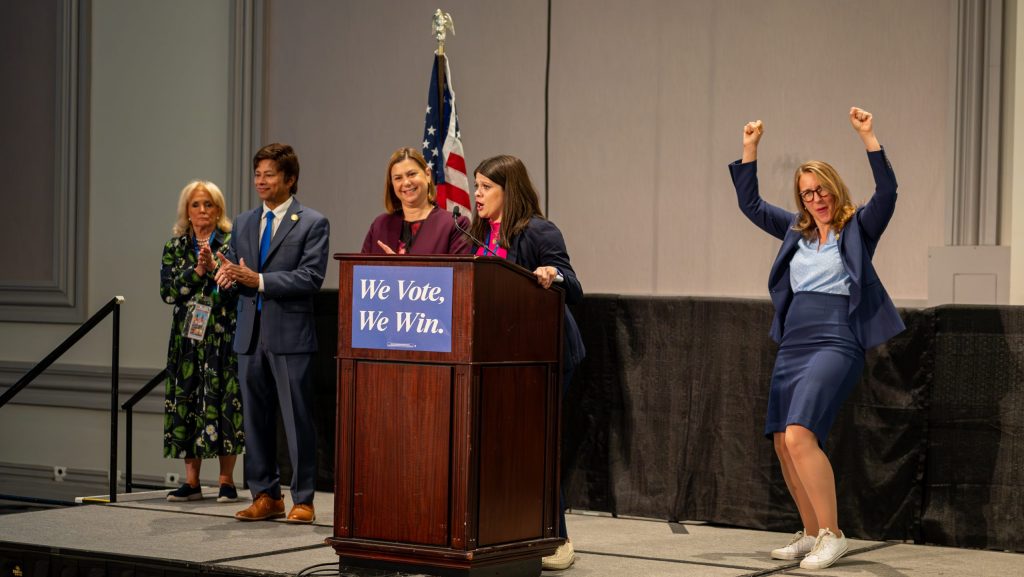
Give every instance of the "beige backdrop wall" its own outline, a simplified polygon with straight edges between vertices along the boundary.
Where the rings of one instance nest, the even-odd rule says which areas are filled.
[[[944,202],[949,180],[953,3],[924,0],[841,2],[801,1],[619,1],[557,0],[551,4],[548,183],[545,187],[544,127],[548,2],[443,2],[455,19],[457,34],[448,43],[468,166],[501,151],[522,157],[549,203],[549,216],[564,232],[574,264],[587,292],[764,297],[767,272],[779,244],[747,222],[737,209],[725,165],[740,155],[740,129],[747,120],[762,118],[768,127],[759,163],[764,195],[771,201],[789,206],[792,171],[800,161],[815,157],[835,164],[861,203],[869,197],[873,186],[862,148],[845,115],[853,104],[875,112],[879,137],[888,151],[902,187],[898,210],[876,258],[876,266],[895,299],[912,305],[927,299],[927,247],[943,244]],[[385,162],[393,148],[420,142],[433,46],[429,28],[433,3],[394,0],[379,2],[270,2],[266,138],[294,142],[302,160],[301,199],[332,218],[332,252],[357,251],[372,217],[380,211]]]
[[[736,209],[725,165],[739,155],[740,126],[754,117],[767,122],[760,167],[767,198],[785,204],[792,169],[800,160],[816,156],[836,163],[861,201],[872,188],[863,153],[844,116],[852,103],[872,110],[902,186],[898,210],[875,261],[896,300],[921,303],[926,299],[927,247],[943,244],[943,210],[949,182],[955,28],[952,0],[779,1],[557,0],[551,3],[548,164],[545,160],[545,68],[548,56],[548,2],[382,0],[378,1],[274,0],[267,3],[265,139],[295,143],[302,160],[300,199],[332,218],[332,252],[357,251],[372,217],[380,212],[385,163],[392,149],[421,141],[433,45],[429,34],[431,13],[438,5],[455,16],[457,35],[448,41],[468,165],[504,151],[523,157],[549,205],[549,216],[564,230],[573,260],[587,292],[766,297],[765,278],[778,244],[745,221]],[[107,0],[92,4],[91,121],[88,210],[87,309],[93,312],[116,293],[128,297],[122,314],[121,381],[141,382],[163,365],[171,310],[158,297],[158,259],[172,223],[177,192],[189,179],[202,176],[223,184],[239,167],[231,164],[231,19],[244,0],[203,1]],[[49,372],[39,394],[58,399],[51,405],[10,405],[0,415],[0,437],[25,439],[0,445],[0,461],[105,469],[104,363],[109,362],[109,322],[61,361],[67,372]],[[11,383],[75,329],[71,324],[0,322],[0,369]],[[136,466],[149,475],[180,470],[180,463],[160,459],[160,414],[136,420]]]
[[[404,0],[385,0],[377,2],[307,2],[298,7],[292,2],[270,1],[267,69],[266,141],[282,140],[295,145],[301,164],[299,200],[326,213],[332,224],[331,252],[358,252],[372,219],[383,210],[383,189],[388,159],[396,148],[421,144],[435,42],[430,34],[434,4]],[[539,175],[543,174],[544,159],[543,140],[547,5],[545,1],[503,2],[463,0],[440,4],[455,17],[456,36],[448,38],[448,50],[464,147],[470,169],[486,156],[506,152],[518,155]],[[337,287],[337,279],[330,275],[327,285]]]

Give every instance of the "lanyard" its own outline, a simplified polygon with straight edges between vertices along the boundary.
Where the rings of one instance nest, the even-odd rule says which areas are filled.
[[[491,247],[491,243],[492,233],[493,229],[488,224],[488,231],[485,239],[484,252],[484,256],[500,256],[496,249]],[[500,246],[496,247],[500,249]]]

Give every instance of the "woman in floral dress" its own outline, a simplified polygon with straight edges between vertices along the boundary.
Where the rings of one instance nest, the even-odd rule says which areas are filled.
[[[168,352],[164,431],[164,457],[185,459],[186,482],[166,496],[168,501],[190,501],[204,498],[199,479],[202,459],[218,457],[220,466],[218,502],[232,502],[238,500],[233,475],[236,458],[244,449],[241,396],[237,374],[237,359],[231,347],[235,330],[237,294],[233,289],[219,289],[214,280],[214,273],[219,263],[215,255],[229,244],[231,224],[225,213],[225,200],[219,188],[211,182],[193,181],[182,190],[172,237],[163,248],[160,293],[163,300],[174,307]]]

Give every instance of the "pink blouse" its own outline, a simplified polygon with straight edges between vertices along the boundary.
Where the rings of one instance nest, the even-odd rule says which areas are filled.
[[[500,229],[500,222],[489,222],[490,227],[490,231],[484,240],[487,251],[483,247],[479,247],[475,254],[479,256],[497,256],[507,260],[507,250],[498,245],[498,241]]]

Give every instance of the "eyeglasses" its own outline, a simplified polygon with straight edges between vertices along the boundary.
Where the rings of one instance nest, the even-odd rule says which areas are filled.
[[[820,185],[814,189],[800,191],[800,197],[805,202],[812,202],[815,196],[816,195],[824,201],[828,199],[831,195],[831,192],[823,188]]]

